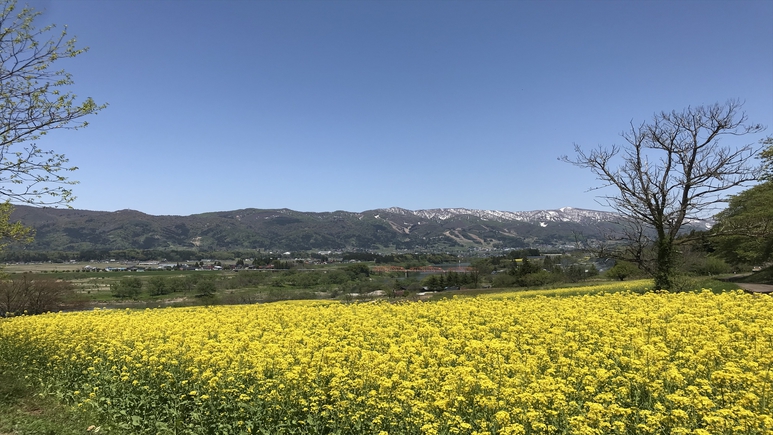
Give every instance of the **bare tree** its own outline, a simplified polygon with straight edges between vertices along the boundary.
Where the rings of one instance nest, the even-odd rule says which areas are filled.
[[[62,280],[37,280],[31,281],[27,287],[27,310],[29,314],[39,314],[58,310],[63,303],[73,294],[73,289],[70,282]]]
[[[0,317],[23,311],[26,303],[26,296],[24,292],[24,287],[14,280],[2,278],[0,281]]]
[[[710,216],[729,189],[753,180],[758,176],[759,168],[750,162],[758,150],[753,144],[736,147],[720,146],[720,138],[724,136],[739,136],[760,132],[765,128],[758,124],[749,124],[745,113],[739,111],[742,104],[736,100],[720,105],[689,107],[681,112],[662,112],[655,115],[653,121],[632,126],[621,135],[627,143],[623,145],[600,146],[587,152],[575,143],[576,158],[562,156],[561,160],[592,171],[603,184],[591,190],[614,187],[616,194],[599,196],[600,202],[616,210],[630,226],[625,238],[630,242],[628,259],[650,269],[655,275],[655,289],[671,289],[675,265],[675,241],[678,233],[687,220]],[[648,245],[654,251],[652,263],[646,251]]]
[[[59,309],[62,305],[73,293],[72,285],[68,281],[50,280],[32,280],[27,272],[0,281],[0,316],[12,314],[39,314]]]

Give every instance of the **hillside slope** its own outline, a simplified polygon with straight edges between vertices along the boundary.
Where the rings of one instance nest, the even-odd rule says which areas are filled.
[[[19,205],[11,218],[34,228],[36,235],[34,242],[24,248],[29,250],[50,251],[54,250],[73,251],[96,249],[190,249],[213,250],[257,249],[272,250],[359,250],[398,249],[432,251],[466,248],[517,248],[529,246],[554,246],[573,245],[580,239],[598,239],[615,230],[617,215],[607,212],[569,208],[523,212],[459,209],[408,210],[397,207],[365,211],[360,213],[341,211],[319,213],[294,211],[287,209],[247,209],[197,214],[188,216],[154,216],[131,210],[109,212],[65,209],[45,209]]]

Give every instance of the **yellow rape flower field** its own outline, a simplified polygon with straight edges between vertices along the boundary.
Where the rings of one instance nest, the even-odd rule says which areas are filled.
[[[0,364],[17,364],[48,389],[74,404],[97,411],[105,423],[136,433],[227,434],[232,433],[300,434],[773,434],[773,298],[734,292],[718,294],[702,291],[683,293],[622,293],[559,297],[523,297],[503,294],[429,302],[348,304],[317,302],[139,310],[101,310],[0,320]]]

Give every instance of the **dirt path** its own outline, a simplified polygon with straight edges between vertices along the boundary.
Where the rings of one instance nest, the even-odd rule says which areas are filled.
[[[773,285],[762,284],[742,283],[734,283],[740,288],[749,292],[756,293],[773,294]]]

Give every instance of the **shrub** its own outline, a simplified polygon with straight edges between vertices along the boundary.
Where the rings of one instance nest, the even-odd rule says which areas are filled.
[[[163,295],[170,293],[171,289],[167,284],[167,278],[160,276],[154,276],[149,279],[148,284],[148,288],[149,294],[154,296]]]
[[[214,282],[210,280],[202,280],[197,283],[195,288],[196,290],[196,296],[212,296],[216,292],[217,288]]]
[[[143,284],[139,278],[131,277],[125,277],[118,282],[110,284],[112,296],[119,298],[125,298],[136,299],[141,292]]]
[[[502,288],[513,287],[517,286],[517,277],[513,275],[505,273],[501,273],[494,276],[492,280],[492,286],[498,288]]]
[[[698,275],[709,276],[730,273],[730,266],[722,259],[714,257],[703,257],[691,266],[690,271]]]
[[[636,275],[639,271],[637,267],[633,264],[629,262],[622,261],[618,261],[613,267],[606,271],[606,275],[608,278],[615,279],[622,281],[629,277]]]
[[[169,293],[175,293],[184,292],[186,293],[192,289],[193,285],[191,281],[186,278],[182,277],[176,277],[174,278],[169,278],[166,283],[166,287]]]
[[[527,274],[522,276],[517,279],[518,285],[525,287],[533,287],[542,286],[550,283],[554,281],[554,277],[551,273],[544,270],[541,270],[536,272]]]

